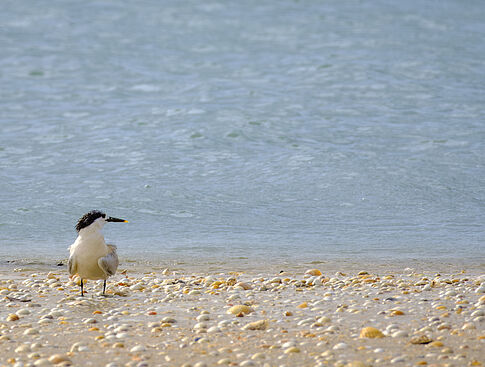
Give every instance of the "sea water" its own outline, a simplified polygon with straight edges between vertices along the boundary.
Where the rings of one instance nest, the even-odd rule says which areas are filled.
[[[120,257],[126,261],[181,262],[239,261],[263,263],[357,259],[422,260],[485,262],[485,29],[483,1],[280,1],[62,1],[4,0],[0,6],[0,261],[62,261],[76,236],[74,227],[79,217],[95,208],[131,223],[109,223],[105,228],[106,239],[119,247]]]

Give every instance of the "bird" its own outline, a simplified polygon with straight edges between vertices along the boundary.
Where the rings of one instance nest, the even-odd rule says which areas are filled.
[[[70,275],[79,275],[80,278],[81,296],[84,296],[83,283],[84,279],[97,280],[104,279],[102,296],[105,296],[106,284],[106,279],[115,274],[119,263],[117,252],[117,248],[115,245],[107,244],[101,231],[106,222],[129,222],[126,220],[107,216],[105,213],[97,210],[92,210],[81,217],[76,224],[75,228],[78,233],[76,240],[69,248],[70,254],[68,262],[68,268]]]

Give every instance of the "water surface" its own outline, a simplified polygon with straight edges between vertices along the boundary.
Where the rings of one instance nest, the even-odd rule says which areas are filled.
[[[130,220],[129,224],[109,224],[105,229],[106,239],[119,245],[122,258],[163,262],[236,261],[327,261],[333,259],[465,259],[477,263],[485,263],[485,22],[485,3],[479,1],[375,2],[251,1],[163,1],[124,2],[116,1],[8,1],[3,1],[0,20],[0,259],[60,260],[67,256],[67,246],[74,241],[76,220],[90,209],[101,209],[112,215]]]

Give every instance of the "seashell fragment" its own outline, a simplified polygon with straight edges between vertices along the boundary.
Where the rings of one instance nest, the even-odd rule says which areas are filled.
[[[357,361],[353,361],[346,364],[345,367],[368,367],[368,365],[363,362],[359,361],[355,360]]]
[[[232,314],[237,315],[241,313],[246,314],[248,314],[253,311],[249,306],[243,305],[235,305],[228,309],[227,312],[228,314]]]
[[[411,338],[410,343],[413,344],[427,344],[432,342],[432,341],[428,336],[424,335],[419,335]]]
[[[71,362],[71,361],[66,355],[58,354],[54,354],[48,358],[49,362],[53,364],[59,364],[63,362]]]
[[[248,290],[252,289],[252,285],[248,283],[244,282],[239,282],[235,284],[235,287],[238,287],[243,289],[244,290]]]
[[[9,314],[6,319],[6,321],[16,321],[20,319],[18,315],[13,313],[14,314]]]
[[[360,333],[360,338],[380,338],[384,337],[384,334],[379,330],[373,327],[366,327],[362,329]]]
[[[245,325],[242,329],[245,330],[264,330],[268,327],[269,323],[269,322],[266,318],[265,320],[261,320],[253,322],[250,323]]]
[[[305,272],[305,274],[306,274],[314,276],[318,276],[322,275],[322,272],[320,270],[316,269],[310,269]]]
[[[294,346],[287,348],[284,352],[285,354],[296,353],[300,353],[300,349],[298,347]]]

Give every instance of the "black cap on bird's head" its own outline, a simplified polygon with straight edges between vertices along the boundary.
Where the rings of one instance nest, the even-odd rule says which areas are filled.
[[[129,222],[127,220],[111,217],[106,216],[106,214],[102,212],[97,210],[94,210],[87,213],[81,217],[75,227],[78,233],[81,229],[82,229],[87,227],[97,220],[98,218],[102,218],[106,220],[104,221],[111,222]]]

